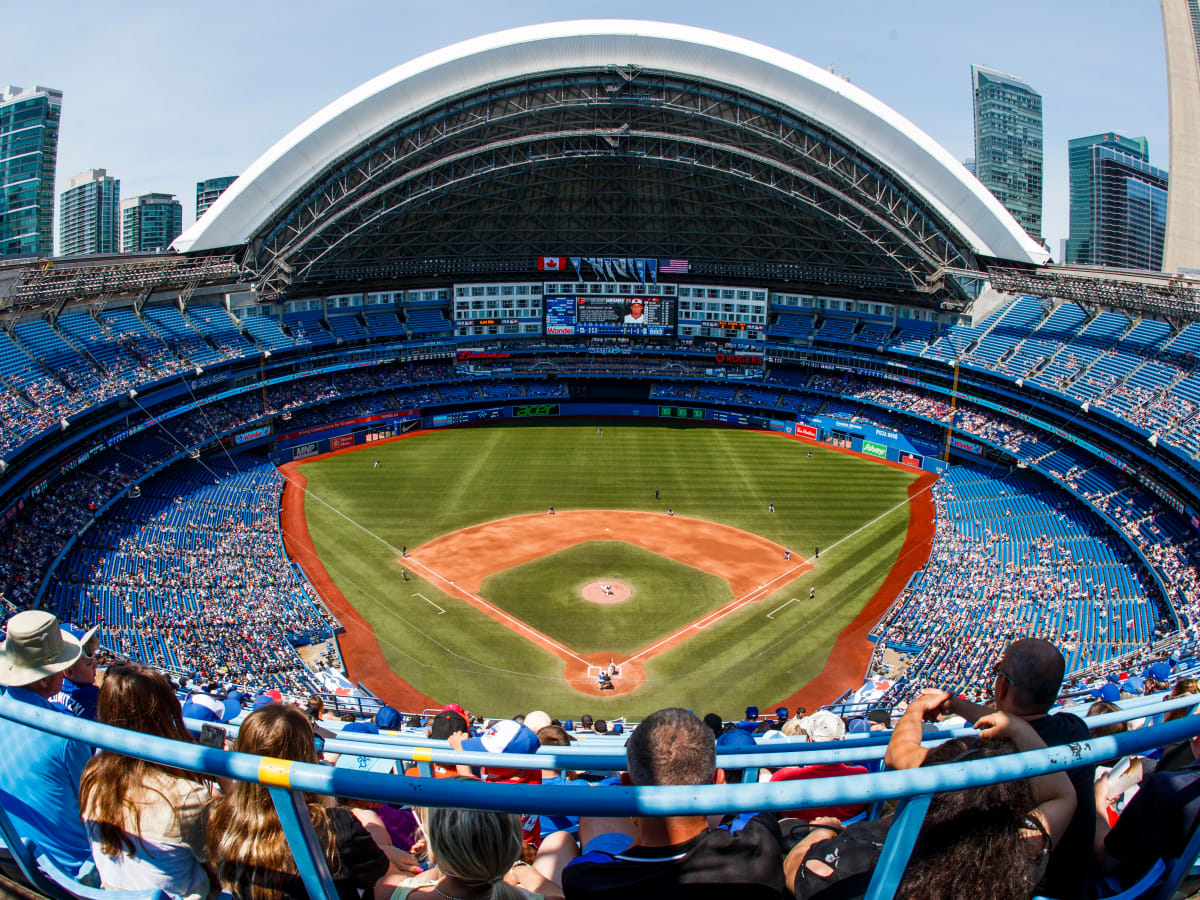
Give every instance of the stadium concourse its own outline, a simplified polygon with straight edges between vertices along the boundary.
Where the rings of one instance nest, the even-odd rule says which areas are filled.
[[[77,737],[113,751],[272,786],[297,867],[293,891],[332,896],[297,791],[567,815],[638,815],[638,842],[766,847],[766,871],[730,873],[730,884],[818,897],[826,874],[808,847],[820,836],[831,860],[846,842],[908,844],[877,868],[881,895],[921,896],[923,883],[901,878],[926,806],[920,801],[842,831],[786,827],[801,847],[785,870],[778,820],[760,816],[731,831],[706,831],[700,814],[841,807],[1036,776],[1004,797],[1013,897],[1033,893],[1039,858],[1018,835],[1025,824],[1073,849],[1050,854],[1053,897],[1086,896],[1094,818],[1117,823],[1097,862],[1125,880],[1147,868],[1176,881],[1196,853],[1177,779],[1192,779],[1194,717],[1152,724],[1193,706],[1200,607],[1200,307],[1188,283],[1047,275],[1045,253],[968,173],[915,125],[837,77],[777,51],[715,33],[652,23],[594,22],[539,26],[480,38],[403,65],[329,105],[262,156],[163,258],[24,261],[0,267],[5,319],[0,339],[0,589],[9,617],[0,728],[14,754],[0,764],[3,834],[26,878],[54,897],[39,865],[95,882],[75,808],[47,803],[49,827],[32,815],[52,779],[60,801],[79,785],[75,769],[24,780],[57,747],[82,767]],[[678,713],[657,716],[646,730],[586,718],[590,697],[540,715],[515,694],[495,701],[544,726],[535,733],[455,711],[459,698],[381,686],[346,664],[340,647],[364,640],[355,621],[335,615],[280,531],[281,465],[440,430],[569,418],[771,431],[927,475],[937,517],[928,555],[871,632],[870,662],[806,716],[772,709],[781,696],[715,698],[710,731]],[[238,749],[273,757],[264,722],[298,740],[297,762],[245,760],[60,719],[46,705],[86,712],[96,699],[86,668],[93,657],[109,668],[104,686],[141,677],[139,691],[180,691],[191,728],[241,722]],[[1008,716],[982,721],[1027,755],[1017,768],[986,758],[919,778],[846,771],[848,762],[901,769],[922,763],[921,719],[973,724],[988,697]],[[525,818],[529,841],[550,840],[548,853],[510,875],[547,895],[596,896],[615,871],[669,896],[655,871],[595,870],[573,882],[562,867],[578,845]],[[519,772],[583,771],[589,784],[625,771],[634,788],[583,792],[583,786],[471,785],[427,776],[488,763],[474,752],[512,752]],[[409,866],[403,813],[362,818],[385,847],[358,836],[364,872]],[[659,732],[701,744],[702,771],[656,777],[643,764]],[[1086,725],[1045,711],[1098,699],[1119,705],[1088,717],[1094,729],[1146,718],[1152,727],[1087,742]],[[1126,763],[1109,774],[1099,811],[1087,765],[1162,749],[1162,773]],[[1152,798],[1180,815],[1148,848],[1128,844]],[[425,783],[373,780],[345,768],[387,769],[410,762]],[[113,859],[97,861],[108,886],[152,886]],[[757,786],[808,761],[833,778]],[[311,727],[322,728],[341,769],[317,770]],[[931,821],[964,837],[945,798],[929,803]],[[569,757],[527,756],[582,736],[577,765]],[[917,844],[918,873],[934,878],[928,845]],[[970,731],[957,753],[989,756]],[[825,543],[811,557],[833,567],[838,557]],[[1057,290],[998,293],[985,283]],[[40,609],[75,629],[63,638]],[[142,730],[181,738],[160,720]],[[340,812],[313,820],[353,827]],[[1135,767],[1147,799],[1131,797]],[[456,746],[459,727],[483,732]],[[745,783],[682,791],[718,779]],[[1072,768],[1074,792],[1053,773]],[[306,703],[311,725],[288,710]]]

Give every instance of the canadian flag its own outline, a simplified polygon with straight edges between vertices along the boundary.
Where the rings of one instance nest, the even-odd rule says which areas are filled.
[[[539,257],[537,267],[539,271],[566,271],[567,259],[563,257]]]

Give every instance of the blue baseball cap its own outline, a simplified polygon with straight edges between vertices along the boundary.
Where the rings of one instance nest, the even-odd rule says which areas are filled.
[[[374,719],[374,723],[380,730],[396,730],[400,728],[402,723],[402,719],[400,714],[397,710],[390,706],[384,705],[376,713]]]

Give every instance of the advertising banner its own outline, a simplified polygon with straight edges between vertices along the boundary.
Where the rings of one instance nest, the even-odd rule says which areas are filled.
[[[868,440],[864,440],[862,444],[862,453],[880,458],[886,458],[887,449],[884,445]]]
[[[817,439],[818,435],[817,429],[809,425],[797,423],[795,427],[795,435],[812,439]]]
[[[923,464],[923,460],[921,456],[909,453],[900,453],[900,462],[906,465],[916,468],[922,468]]]

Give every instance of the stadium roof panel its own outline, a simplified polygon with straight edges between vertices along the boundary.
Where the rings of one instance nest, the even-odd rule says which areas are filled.
[[[974,254],[1031,263],[1043,263],[1049,254],[1026,235],[999,202],[942,147],[900,114],[844,79],[786,53],[747,40],[688,26],[621,20],[557,22],[514,29],[472,39],[429,53],[372,79],[320,110],[265,152],[173,246],[180,251],[202,251],[245,244],[260,239],[326,175],[396,125],[457,97],[466,97],[496,85],[541,74],[587,70],[669,73],[760,97],[824,129],[886,171],[916,197]]]

